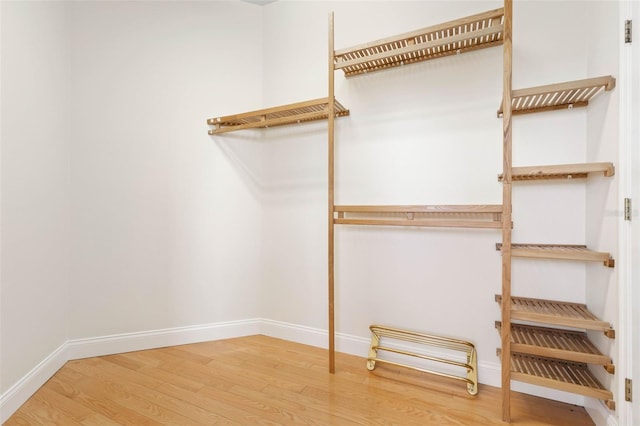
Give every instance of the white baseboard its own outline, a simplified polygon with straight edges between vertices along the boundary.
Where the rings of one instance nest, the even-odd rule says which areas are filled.
[[[172,328],[81,339],[69,340],[62,345],[35,367],[31,371],[0,396],[0,424],[4,422],[69,360],[170,346],[260,334],[262,319],[250,319],[202,325]]]
[[[99,356],[178,345],[260,334],[262,319],[248,319],[210,324],[172,328],[91,338],[72,340],[66,342],[68,360]]]
[[[224,339],[259,334],[323,348],[328,347],[328,334],[326,330],[266,319],[252,319],[226,322],[122,334],[83,339],[68,340],[15,384],[0,396],[0,423],[4,423],[22,404],[60,368],[69,360],[177,345]],[[582,406],[586,400],[580,396],[517,382],[513,382],[512,389],[519,392],[530,394]],[[370,338],[336,333],[336,351],[364,357],[368,355]],[[498,387],[501,382],[500,376],[501,372],[500,363],[479,362],[479,383]],[[616,418],[610,415],[606,426],[617,426]]]
[[[49,379],[67,362],[66,344],[63,344],[54,351],[0,396],[0,424],[2,424]]]

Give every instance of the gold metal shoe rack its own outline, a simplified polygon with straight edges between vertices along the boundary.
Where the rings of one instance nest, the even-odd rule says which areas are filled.
[[[465,382],[467,386],[467,392],[471,395],[476,395],[478,391],[478,380],[477,353],[475,347],[472,343],[462,340],[410,331],[373,324],[370,328],[372,334],[369,354],[367,360],[367,366],[368,370],[374,370],[377,363],[384,363],[413,369],[419,371]],[[416,358],[434,363],[460,368],[464,371],[465,375],[457,375],[429,368],[425,368],[403,362],[399,362],[383,359],[378,357],[380,350],[412,358]],[[466,361],[457,361],[451,356],[445,358],[441,355],[431,355],[417,351],[413,349],[403,348],[398,345],[396,341],[415,343],[431,348],[442,349],[462,353]],[[382,341],[383,337],[385,339],[384,346]]]

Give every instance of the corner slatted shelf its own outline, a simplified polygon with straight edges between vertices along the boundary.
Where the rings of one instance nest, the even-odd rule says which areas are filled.
[[[503,41],[504,8],[490,11],[466,17],[414,31],[344,49],[334,51],[334,69],[342,69],[347,77],[359,74],[442,57],[500,45]]]
[[[585,363],[566,362],[548,358],[532,356],[516,353],[511,353],[511,379],[527,383],[547,387],[603,400],[610,409],[615,409],[612,392],[606,389],[593,375]]]
[[[334,224],[361,225],[402,226],[443,227],[478,228],[490,228],[499,229],[503,226],[501,221],[502,213],[502,205],[415,205],[411,206],[393,205],[380,206],[368,205],[353,205],[349,206],[334,206]]]
[[[569,109],[576,107],[584,107],[588,105],[589,101],[603,90],[610,91],[615,88],[615,79],[611,76],[604,76],[595,78],[585,79],[522,89],[512,91],[512,115],[532,113],[552,110]],[[498,117],[502,117],[502,105],[498,111]]]
[[[615,169],[612,162],[599,162],[597,163],[587,163],[554,165],[517,167],[512,167],[512,181],[532,181],[536,180],[571,179],[587,179],[589,175],[602,173],[606,177],[612,177],[615,173]],[[498,174],[498,181],[503,181],[503,174]]]
[[[587,308],[585,304],[521,297],[511,297],[511,318],[515,320],[528,321],[554,325],[565,327],[570,327],[604,332],[605,335],[610,338],[615,338],[615,331],[608,322],[600,320],[591,312]],[[495,301],[501,304],[502,300],[502,295],[495,295]]]
[[[264,128],[292,124],[328,119],[328,98],[321,98],[313,100],[280,106],[233,115],[211,118],[207,120],[207,124],[215,127],[207,132],[211,135],[252,128]],[[349,110],[337,101],[335,101],[335,117],[341,117],[349,115]]]
[[[615,368],[610,357],[602,354],[588,338],[586,333],[579,331],[551,328],[520,324],[511,324],[511,348],[513,352],[583,363],[601,365],[610,374],[615,374]],[[501,331],[501,322],[496,321],[496,328]]]
[[[512,244],[512,249],[511,253],[513,257],[536,258],[587,261],[603,262],[606,267],[615,267],[615,261],[608,252],[598,252],[587,249],[585,245],[570,245],[548,244]],[[502,247],[502,243],[496,243],[496,250],[500,251]]]

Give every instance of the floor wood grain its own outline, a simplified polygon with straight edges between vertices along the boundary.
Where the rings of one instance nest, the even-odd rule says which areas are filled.
[[[470,397],[462,383],[382,364],[373,373],[366,370],[364,358],[338,353],[336,375],[328,374],[326,350],[264,336],[253,336],[70,361],[61,369],[8,420],[5,425],[247,425],[446,425],[471,426],[504,425],[500,418],[500,389],[481,385],[478,396]],[[512,393],[512,423],[523,426],[544,425],[571,426],[594,424],[583,408],[535,397]]]

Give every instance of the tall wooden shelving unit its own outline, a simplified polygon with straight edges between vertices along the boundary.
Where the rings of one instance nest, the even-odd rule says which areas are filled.
[[[516,90],[512,90],[512,0],[505,0],[505,20],[503,82],[503,102],[497,113],[503,120],[503,172],[497,178],[503,185],[503,225],[502,242],[495,246],[502,254],[502,293],[495,297],[501,308],[501,321],[495,324],[501,335],[501,347],[498,351],[502,365],[502,420],[509,422],[511,418],[510,389],[513,380],[574,393],[603,400],[610,409],[615,409],[612,392],[604,388],[589,370],[588,364],[600,365],[611,375],[616,370],[611,359],[602,353],[589,340],[584,330],[602,331],[608,338],[615,338],[615,333],[610,324],[597,318],[584,304],[512,296],[511,290],[511,267],[513,258],[551,259],[590,262],[602,262],[605,267],[614,267],[614,261],[609,253],[593,251],[582,245],[554,244],[520,244],[511,241],[512,186],[514,182],[586,179],[595,173],[609,177],[614,175],[613,163],[591,163],[512,167],[512,117],[516,115],[585,107],[593,97],[604,91],[612,90],[615,86],[615,78],[606,76]],[[531,325],[537,323],[545,326]]]
[[[335,50],[333,13],[329,16],[328,97],[210,119],[210,135],[254,128],[265,128],[327,119],[328,125],[328,266],[329,368],[330,373],[335,373],[335,311],[334,238],[336,225],[408,226],[500,229],[502,237],[496,248],[502,253],[502,292],[494,297],[501,310],[501,320],[494,323],[501,335],[501,347],[498,351],[501,358],[502,420],[511,421],[510,397],[512,380],[524,382],[601,399],[611,409],[615,409],[612,393],[601,385],[589,370],[588,364],[601,366],[609,373],[614,375],[615,367],[610,357],[603,354],[588,340],[585,330],[600,331],[613,340],[615,333],[610,323],[597,318],[584,304],[512,296],[511,290],[512,258],[525,258],[601,262],[606,267],[615,267],[610,253],[594,251],[582,245],[512,244],[512,184],[520,181],[586,179],[595,174],[611,177],[615,171],[611,162],[512,167],[512,120],[515,115],[584,107],[597,95],[615,88],[615,78],[606,76],[516,90],[512,90],[512,30],[513,0],[504,0],[505,7],[341,50]],[[341,69],[347,77],[495,46],[503,44],[503,99],[497,115],[503,119],[503,171],[497,178],[502,184],[502,205],[335,205],[335,118],[349,115],[349,110],[335,99],[335,71]]]
[[[514,380],[600,399],[611,409],[615,409],[612,392],[604,387],[591,372],[588,365],[600,365],[610,374],[615,374],[615,367],[610,357],[603,354],[589,340],[584,330],[600,331],[610,338],[615,338],[615,333],[610,323],[597,318],[584,304],[513,296],[510,290],[510,258],[547,259],[561,261],[599,262],[612,269],[616,264],[609,253],[592,250],[583,245],[563,244],[523,244],[506,241],[506,231],[501,242],[495,248],[503,252],[503,293],[494,297],[501,307],[502,321],[495,324],[501,334],[502,348],[499,352],[502,358],[503,380],[503,420],[510,421],[510,381]],[[510,91],[510,101],[504,101],[497,115],[503,117],[505,129],[510,128],[512,115],[517,115],[584,107],[597,95],[615,88],[615,79],[610,76],[599,77]],[[595,174],[611,177],[615,172],[613,164],[606,162],[515,167],[508,167],[505,157],[505,167],[498,180],[503,182],[505,195],[511,192],[511,183],[521,181],[584,180]],[[505,131],[505,147],[512,144],[506,139],[509,132]],[[508,259],[504,258],[508,250]]]
[[[512,244],[512,184],[519,181],[585,179],[594,174],[614,175],[613,163],[591,163],[512,167],[512,118],[517,115],[587,106],[590,100],[604,90],[614,89],[615,80],[608,76],[516,90],[512,90],[512,30],[513,0],[505,0],[503,8],[342,50],[334,50],[333,15],[329,18],[329,99],[334,99],[334,72],[342,68],[346,77],[503,44],[503,101],[497,115],[503,119],[503,170],[499,177],[503,190],[502,205],[445,206],[335,206],[334,159],[335,144],[331,114],[328,139],[329,161],[328,245],[329,271],[329,370],[335,372],[334,273],[334,225],[347,224],[353,225],[470,227],[502,229],[502,241],[496,245],[502,256],[502,289],[496,300],[501,306],[501,320],[495,323],[501,335],[502,395],[502,420],[511,421],[511,381],[515,380],[601,399],[611,410],[615,407],[611,392],[603,387],[590,372],[587,364],[600,365],[610,374],[616,372],[612,360],[601,353],[588,339],[584,330],[599,330],[612,339],[616,335],[609,322],[598,320],[583,304],[517,297],[511,295],[512,259],[517,257],[601,262],[608,267],[614,267],[614,262],[609,253],[593,251],[581,245]],[[521,322],[540,323],[546,327],[529,325]]]

